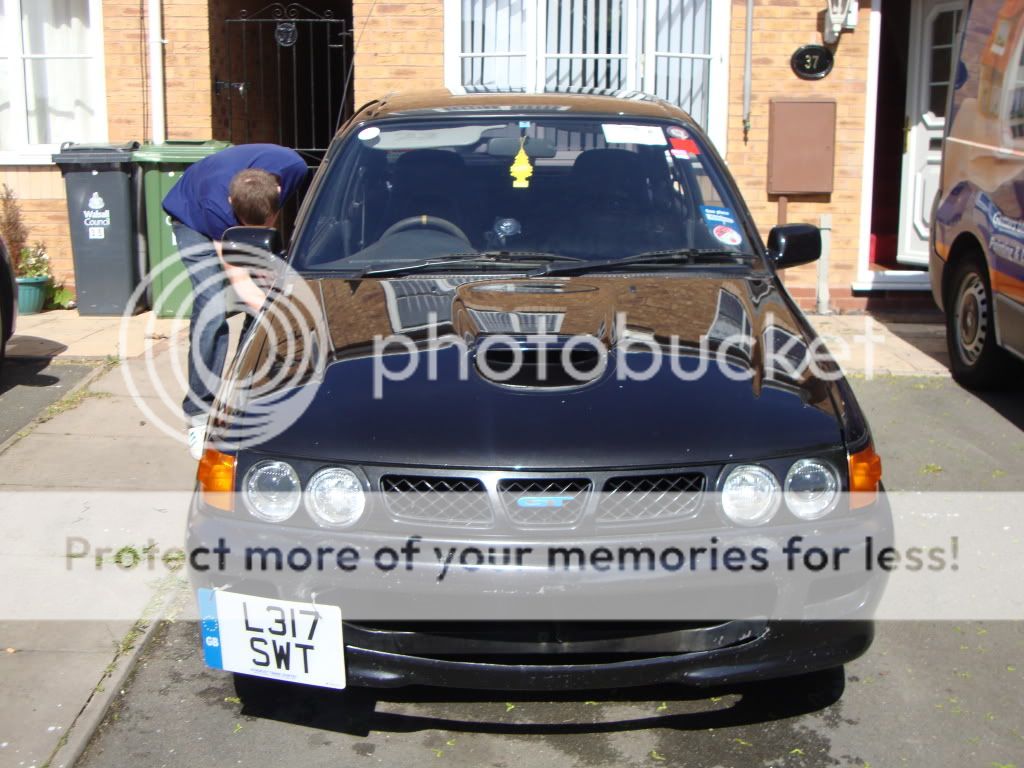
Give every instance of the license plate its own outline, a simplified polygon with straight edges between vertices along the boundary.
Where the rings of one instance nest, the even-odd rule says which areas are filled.
[[[205,662],[210,668],[342,690],[346,684],[341,613],[340,607],[257,597],[220,590],[200,589],[198,595]]]

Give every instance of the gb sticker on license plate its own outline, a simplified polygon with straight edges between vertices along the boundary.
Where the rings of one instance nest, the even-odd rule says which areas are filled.
[[[271,599],[218,590],[200,589],[198,593],[204,661],[212,668],[318,686],[340,689],[346,686],[341,615],[340,607],[335,606]]]

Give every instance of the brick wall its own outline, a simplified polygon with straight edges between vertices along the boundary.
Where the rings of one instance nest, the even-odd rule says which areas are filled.
[[[211,9],[218,4],[209,0],[163,0],[164,12],[164,37],[167,41],[164,54],[168,139],[210,139],[213,133],[212,81],[210,49]]]
[[[210,63],[210,20],[221,4],[221,0],[163,0],[163,21],[166,113],[167,135],[169,139],[209,139],[212,134],[212,79]],[[103,16],[109,137],[112,142],[149,139],[151,130],[151,114],[149,100],[148,31],[145,5],[136,0],[103,0]]]
[[[138,0],[105,0],[103,7],[104,44],[109,140],[117,143],[143,139],[148,135],[149,117],[148,96],[147,41],[145,23]]]
[[[355,107],[391,91],[406,91],[443,87],[443,0],[412,0],[402,3],[378,3],[374,6],[371,0],[353,0],[353,21],[356,44],[355,75]]]
[[[52,271],[57,282],[73,287],[74,281],[70,235],[63,182],[59,169],[47,166],[0,166],[0,184],[6,184],[13,189],[18,196],[25,223],[29,231],[28,244],[31,245],[38,241],[46,246],[50,257]]]
[[[787,221],[817,224],[822,213],[831,213],[833,226],[829,283],[845,290],[855,278],[859,240],[861,181],[863,176],[863,154],[865,95],[867,89],[869,4],[862,3],[857,30],[844,32],[835,51],[835,67],[831,74],[820,82],[797,79],[790,67],[790,56],[801,45],[822,42],[819,19],[825,5],[819,0],[755,0],[751,124],[748,143],[743,141],[743,64],[746,21],[745,0],[734,0],[730,55],[730,98],[727,161],[764,236],[777,220],[777,200],[766,193],[769,105],[771,97],[831,96],[837,100],[836,162],[833,193],[830,198],[790,198]],[[816,266],[810,265],[786,271],[786,285],[812,285],[816,278]],[[794,141],[806,141],[809,137],[794,137]]]

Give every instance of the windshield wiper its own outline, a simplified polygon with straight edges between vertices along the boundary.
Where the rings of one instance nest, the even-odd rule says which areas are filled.
[[[462,264],[518,264],[522,262],[554,262],[563,261],[582,262],[586,260],[575,257],[542,252],[526,251],[486,251],[475,253],[471,252],[450,254],[418,262],[407,262],[386,266],[372,267],[361,272],[359,276],[374,276],[422,271],[437,266],[452,266]]]
[[[476,257],[489,261],[504,263],[511,263],[535,261],[555,262],[559,261],[582,262],[587,260],[579,257],[541,251],[519,250],[491,250],[475,253]],[[458,256],[469,258],[475,254],[469,252],[449,255]]]
[[[712,249],[673,249],[647,252],[616,259],[589,261],[564,265],[553,264],[535,272],[534,275],[572,274],[615,269],[620,267],[665,264],[675,264],[684,265],[718,263],[737,265],[749,264],[751,257],[745,254],[730,250]]]

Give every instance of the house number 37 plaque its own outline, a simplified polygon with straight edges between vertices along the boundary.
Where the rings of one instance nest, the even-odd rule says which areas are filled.
[[[795,74],[802,79],[811,80],[818,80],[827,76],[832,70],[834,63],[834,56],[828,48],[820,45],[806,45],[797,49],[791,57],[791,66]]]

